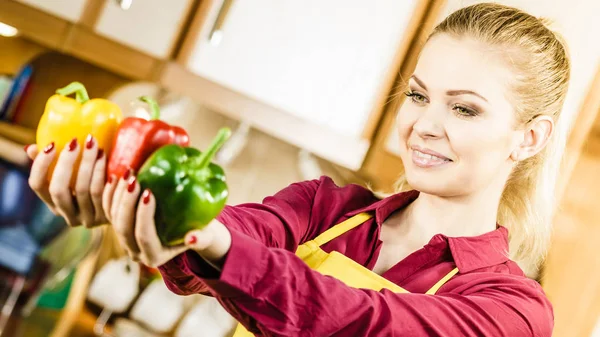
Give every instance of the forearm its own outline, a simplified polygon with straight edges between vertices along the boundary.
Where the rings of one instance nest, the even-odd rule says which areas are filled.
[[[293,253],[280,249],[267,247],[240,233],[232,232],[232,245],[225,259],[222,271],[217,277],[203,279],[211,294],[220,298],[221,302],[230,313],[247,327],[266,336],[302,335],[319,336],[381,336],[385,335],[440,336],[456,335],[469,336],[550,336],[552,328],[552,313],[550,304],[540,292],[519,280],[507,279],[499,287],[475,287],[476,291],[438,295],[412,294],[397,294],[387,290],[379,291],[351,288],[335,278],[323,275],[311,269]],[[498,276],[489,273],[474,278],[475,282],[487,284],[496,284]],[[490,281],[480,281],[486,278]]]
[[[0,159],[5,160],[10,163],[23,167],[27,167],[30,160],[29,159],[26,152],[23,151],[23,145],[20,144],[6,138],[0,136]]]

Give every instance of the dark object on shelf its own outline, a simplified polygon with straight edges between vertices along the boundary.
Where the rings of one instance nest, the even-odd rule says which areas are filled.
[[[20,103],[23,98],[23,95],[30,83],[30,80],[33,73],[33,67],[30,65],[25,65],[19,72],[19,73],[15,75],[9,95],[5,99],[0,111],[0,120],[12,121],[16,116],[21,105]]]
[[[40,249],[61,233],[67,226],[63,219],[54,215],[47,207],[35,194],[28,185],[28,170],[0,160],[0,266],[14,271],[20,274],[26,275],[30,273]]]

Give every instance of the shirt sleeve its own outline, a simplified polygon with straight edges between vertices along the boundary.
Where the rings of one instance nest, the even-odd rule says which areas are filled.
[[[253,333],[259,333],[264,336],[498,336],[551,336],[553,325],[553,317],[551,305],[538,285],[522,277],[491,273],[482,273],[459,286],[460,290],[435,295],[394,293],[388,290],[376,291],[348,287],[340,281],[312,270],[291,252],[277,248],[268,248],[242,233],[232,231],[232,247],[226,258],[223,270],[217,278],[205,280],[208,289],[234,317]]]
[[[321,179],[302,182],[292,184],[274,195],[264,199],[262,203],[249,203],[236,206],[226,206],[217,218],[221,222],[231,231],[242,233],[266,246],[285,249],[293,251],[311,235],[310,231],[315,231],[321,222],[312,218],[318,216],[318,212],[313,212],[314,199],[323,181],[327,188],[334,183],[330,178],[322,177]],[[199,276],[206,277],[215,276],[216,270],[194,252],[189,251],[179,255],[158,268],[162,275],[166,285],[172,292],[181,295],[187,295],[196,293],[207,294],[207,287]],[[311,221],[315,221],[316,225],[311,225]]]

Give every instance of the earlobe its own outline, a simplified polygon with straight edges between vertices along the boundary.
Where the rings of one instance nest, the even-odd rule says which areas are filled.
[[[517,162],[519,161],[519,154],[517,150],[515,150],[511,153],[510,157],[512,161]]]

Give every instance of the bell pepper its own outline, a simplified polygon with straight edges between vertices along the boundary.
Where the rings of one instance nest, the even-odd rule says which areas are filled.
[[[160,120],[160,109],[156,101],[146,96],[138,98],[149,105],[151,114],[150,120],[134,117],[125,118],[118,128],[108,166],[108,174],[120,177],[124,175],[127,170],[131,169],[137,172],[145,161],[151,154],[164,145],[175,144],[182,146],[189,146],[189,137],[186,131],[179,127],[172,126]]]
[[[214,155],[229,137],[232,132],[227,128],[222,128],[206,152],[201,152],[193,147],[184,147],[173,144],[162,147],[149,157],[136,176],[143,190],[147,188],[154,194],[157,204],[155,215],[155,221],[158,235],[163,245],[167,246],[181,244],[186,233],[194,229],[201,229],[219,214],[224,207],[228,196],[225,174],[221,167],[211,162]]]
[[[117,128],[123,117],[119,106],[105,99],[90,99],[84,85],[78,82],[73,82],[65,87],[57,90],[55,95],[51,96],[47,101],[44,113],[41,118],[36,131],[36,142],[40,151],[53,141],[58,154],[73,138],[77,138],[79,145],[80,152],[71,181],[71,187],[74,186],[83,148],[87,136],[92,134],[99,148],[109,155]],[[48,181],[52,177],[58,156],[54,160],[51,164],[48,171]],[[75,94],[75,99],[66,96]]]

